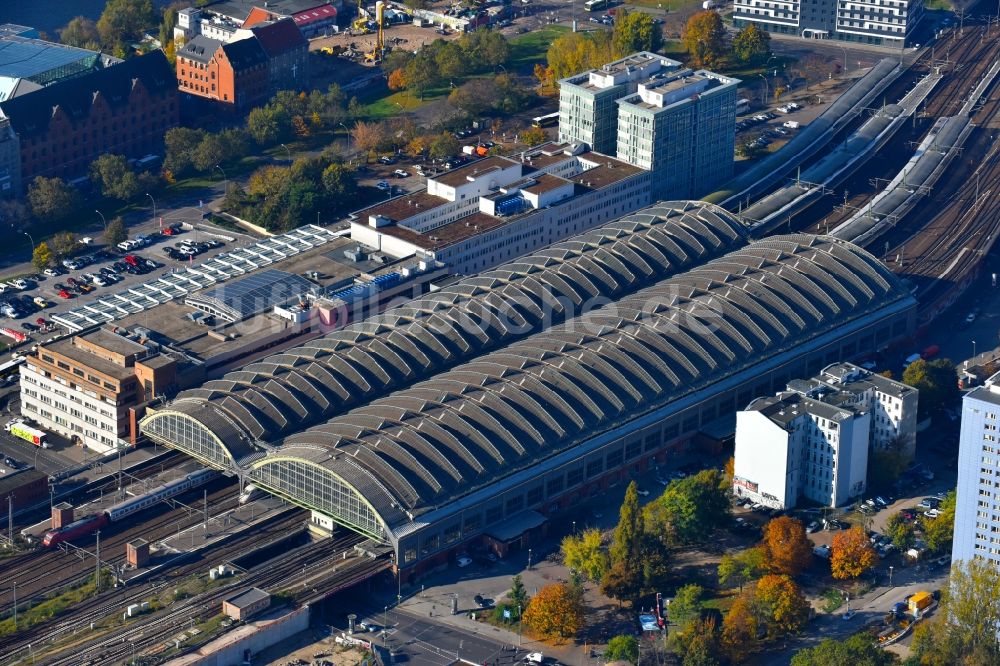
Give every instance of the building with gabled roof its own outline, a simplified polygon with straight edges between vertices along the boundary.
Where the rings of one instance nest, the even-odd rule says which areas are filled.
[[[255,35],[232,42],[223,42],[198,34],[191,39],[177,52],[176,69],[177,86],[181,92],[194,97],[210,100],[232,110],[242,110],[264,100],[269,92],[268,56]]]
[[[0,118],[5,119],[17,140],[21,187],[37,176],[72,178],[84,174],[92,161],[104,153],[122,154],[128,157],[141,157],[161,150],[165,131],[178,123],[179,111],[176,81],[169,63],[162,51],[158,50],[116,64],[52,83],[41,88],[0,102]]]

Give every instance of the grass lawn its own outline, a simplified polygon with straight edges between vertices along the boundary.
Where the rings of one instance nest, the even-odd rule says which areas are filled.
[[[556,38],[569,31],[570,27],[562,26],[550,26],[513,37],[510,41],[511,58],[509,63],[509,67],[522,73],[530,73],[536,63],[545,62],[548,49],[551,44]]]
[[[430,89],[424,93],[422,100],[410,91],[391,92],[384,88],[368,97],[359,98],[363,107],[365,119],[371,121],[380,120],[399,115],[401,106],[405,111],[413,111],[419,108],[424,104],[447,95],[450,91],[450,86],[446,85]]]
[[[924,6],[926,10],[944,10],[949,12],[953,10],[953,4],[948,0],[925,0]]]

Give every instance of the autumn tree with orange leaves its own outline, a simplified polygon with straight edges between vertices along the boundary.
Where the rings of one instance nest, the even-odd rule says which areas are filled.
[[[764,526],[763,537],[763,546],[767,552],[767,561],[770,567],[777,573],[793,576],[797,575],[809,565],[812,551],[811,545],[807,538],[805,528],[800,520],[785,516],[781,516],[770,521]]]
[[[869,569],[877,562],[877,556],[863,529],[857,526],[839,533],[834,537],[831,549],[831,567],[833,577],[839,579],[856,578]]]
[[[744,589],[731,606],[723,621],[722,639],[733,662],[742,661],[752,650],[753,644],[759,639],[776,637],[800,631],[809,619],[809,604],[795,582],[787,575],[769,574]]]
[[[556,583],[544,587],[530,601],[527,608],[524,612],[522,620],[525,625],[539,636],[546,639],[563,639],[573,637],[583,627],[583,614],[582,601],[579,594],[575,594],[566,584]]]

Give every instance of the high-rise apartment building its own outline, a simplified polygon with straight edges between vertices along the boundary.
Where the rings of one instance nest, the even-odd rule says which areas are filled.
[[[911,458],[915,440],[918,391],[904,384],[872,373],[849,363],[837,363],[826,367],[811,379],[790,381],[785,390],[773,397],[758,398],[737,414],[733,493],[776,508],[791,509],[801,497],[826,506],[836,507],[861,494],[867,487],[868,451],[895,447]]]
[[[679,62],[647,52],[639,52],[595,69],[560,81],[559,137],[562,142],[586,144],[595,151],[615,156],[620,160],[651,172],[654,199],[677,199],[692,198],[709,191],[732,175],[735,140],[736,93],[738,80],[703,70],[695,71],[683,67]]]
[[[617,100],[618,114],[616,155],[619,159],[652,172],[653,198],[692,198],[715,189],[733,174],[735,139],[735,124],[738,80],[703,70],[682,70],[658,73],[638,85],[637,92]]]
[[[967,393],[963,400],[958,467],[958,477],[952,558],[952,562],[968,561],[974,558],[985,559],[1000,564],[1000,440],[1000,372],[987,380],[984,385]]]
[[[924,9],[922,0],[734,0],[734,26],[741,28],[751,23],[766,31],[816,39],[833,39],[900,48],[905,44],[922,17]]]
[[[613,155],[617,142],[618,114],[616,100],[637,91],[639,82],[658,72],[679,70],[683,65],[677,61],[648,52],[639,52],[607,64],[598,69],[585,72],[560,80],[559,131],[559,142],[585,143],[597,152]]]

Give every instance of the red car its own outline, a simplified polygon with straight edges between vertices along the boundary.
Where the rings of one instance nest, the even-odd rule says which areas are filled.
[[[64,289],[58,292],[58,296],[62,298],[67,299],[73,298],[73,295],[69,292]]]
[[[127,255],[124,257],[124,261],[129,264],[133,266],[137,266],[138,262],[135,256],[131,255]]]
[[[67,277],[67,283],[72,286],[76,286],[78,285],[78,281],[74,278],[73,277],[69,277],[68,279]]]
[[[175,231],[171,228],[167,227],[163,229],[161,233],[165,236],[170,236],[174,235]]]

